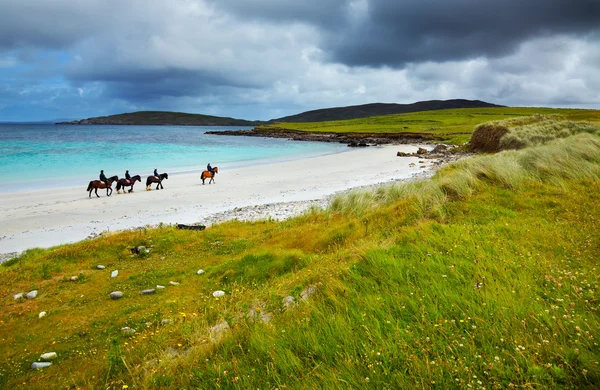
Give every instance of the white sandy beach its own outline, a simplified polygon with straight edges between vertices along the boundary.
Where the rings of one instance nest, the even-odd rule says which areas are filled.
[[[420,145],[389,145],[375,147],[350,149],[346,152],[298,160],[221,171],[216,176],[216,184],[202,185],[199,174],[172,175],[163,182],[164,190],[145,191],[145,177],[135,185],[135,192],[130,194],[116,194],[106,198],[106,190],[99,190],[100,198],[88,198],[87,182],[75,187],[7,193],[0,193],[0,213],[2,220],[0,227],[0,253],[18,252],[35,247],[51,247],[59,244],[75,242],[105,231],[114,231],[148,225],[201,222],[205,224],[234,218],[251,219],[272,217],[280,219],[301,213],[311,205],[310,200],[323,199],[334,193],[350,188],[411,178],[431,168],[432,160],[424,160],[420,164],[418,158],[398,158],[396,152],[415,152]],[[248,208],[246,213],[240,214],[239,207],[260,206]]]

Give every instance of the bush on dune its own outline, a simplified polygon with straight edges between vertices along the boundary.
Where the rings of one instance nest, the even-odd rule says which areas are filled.
[[[562,120],[556,115],[535,115],[531,116],[488,122],[476,126],[469,144],[472,150],[478,152],[497,152],[502,150],[519,149],[545,144],[556,139],[567,138],[577,134],[586,133],[600,135],[600,125],[594,123]]]

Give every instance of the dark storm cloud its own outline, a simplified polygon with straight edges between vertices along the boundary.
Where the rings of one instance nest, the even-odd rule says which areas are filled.
[[[313,23],[323,26],[336,26],[343,23],[346,8],[350,1],[348,0],[304,0],[300,1],[282,0],[229,0],[225,1],[219,0],[209,0],[209,3],[221,10],[237,15],[243,19],[255,19],[278,23],[288,23],[292,21]]]
[[[401,67],[410,62],[458,60],[480,56],[495,57],[506,55],[513,51],[523,42],[532,38],[560,34],[584,35],[600,29],[600,0],[497,0],[493,1],[471,0],[371,0],[368,4],[368,14],[361,24],[347,25],[329,35],[330,40],[325,44],[334,60],[350,65],[397,66]]]
[[[0,0],[0,51],[33,47],[48,50],[63,49],[68,48],[84,38],[106,27],[105,18],[117,13],[116,2],[109,0],[104,1],[96,0],[77,1],[57,0],[42,1],[30,0]]]
[[[510,105],[579,104],[597,108],[600,97],[600,0],[183,0],[0,0],[0,119],[18,111],[29,118],[28,107],[46,117],[81,117],[143,109],[173,109],[266,120],[309,109],[383,101],[408,102],[432,99],[469,98]]]
[[[138,71],[118,74],[111,72],[102,77],[97,74],[93,75],[95,79],[106,84],[106,95],[111,98],[117,98],[139,102],[148,102],[166,97],[173,97],[171,98],[202,96],[211,93],[215,88],[226,87],[251,88],[253,85],[234,83],[225,75],[221,75],[216,71],[195,71],[176,69],[163,69],[159,70]]]

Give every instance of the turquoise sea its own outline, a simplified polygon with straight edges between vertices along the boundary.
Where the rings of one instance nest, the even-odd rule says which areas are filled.
[[[3,180],[0,192],[14,191],[41,188],[81,185],[98,178],[99,172],[103,168],[107,177],[115,175],[122,177],[127,168],[132,176],[138,174],[144,177],[150,175],[156,167],[159,172],[173,174],[203,171],[209,162],[221,170],[250,165],[259,165],[274,161],[283,161],[347,151],[347,146],[339,144],[293,141],[266,138],[207,135],[205,131],[215,131],[244,128],[239,127],[145,126],[58,125],[48,124],[0,124],[0,174]]]

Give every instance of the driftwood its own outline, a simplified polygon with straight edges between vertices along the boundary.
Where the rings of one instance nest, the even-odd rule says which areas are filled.
[[[205,230],[206,226],[202,225],[193,225],[177,224],[177,228],[179,229],[190,230]]]

